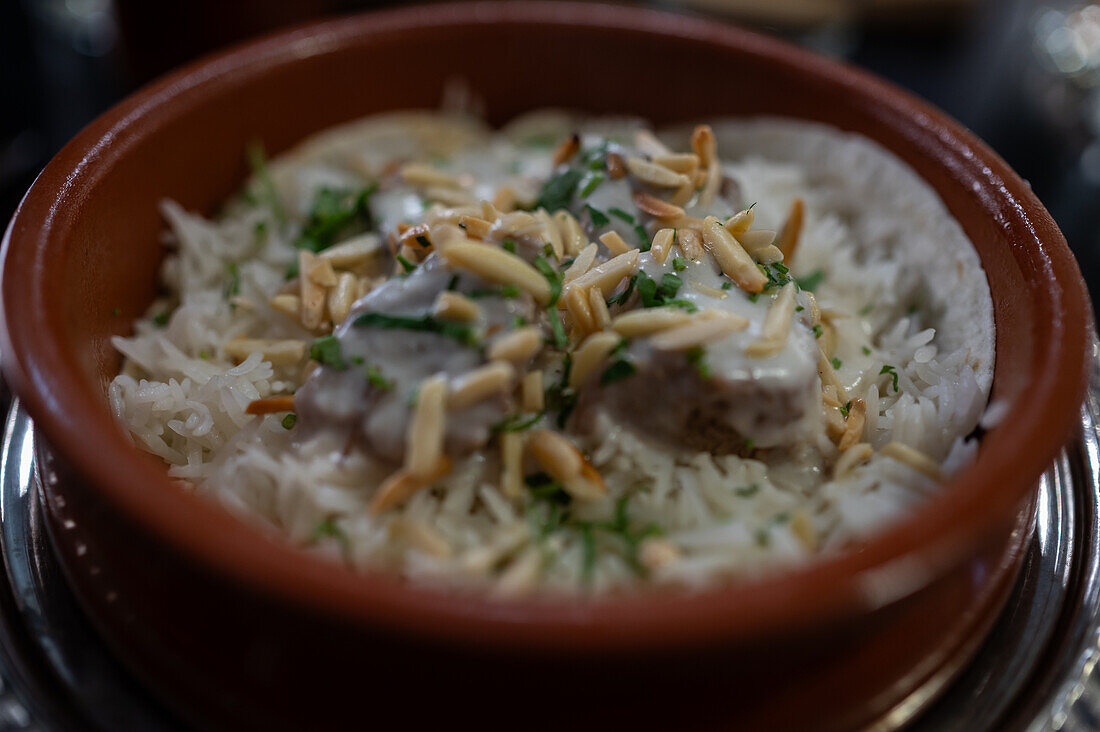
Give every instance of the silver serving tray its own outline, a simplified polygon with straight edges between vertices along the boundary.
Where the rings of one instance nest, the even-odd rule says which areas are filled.
[[[926,710],[919,712],[938,688],[919,690],[875,729],[892,729],[905,724],[916,732],[1100,730],[1100,672],[1093,673],[1100,658],[1100,371],[1096,367],[1100,349],[1094,341],[1092,378],[1078,433],[1041,478],[1035,530],[1019,578],[1006,607],[974,658]],[[80,609],[63,576],[43,526],[33,424],[17,400],[11,401],[0,383],[0,409],[9,404],[0,453],[0,548],[6,573],[0,577],[0,730],[178,730],[184,727],[140,685],[106,648]]]

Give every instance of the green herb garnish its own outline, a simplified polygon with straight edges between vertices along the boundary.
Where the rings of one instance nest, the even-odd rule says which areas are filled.
[[[625,303],[632,293],[634,291],[637,280],[637,273],[629,279],[627,284],[623,291],[618,295],[611,298],[607,301],[608,305],[620,304]]]
[[[378,366],[372,364],[367,366],[365,372],[368,383],[375,388],[384,391],[392,390],[396,383],[385,378],[381,370]]]
[[[551,310],[547,313],[552,333],[552,338],[551,343],[559,349],[564,350],[568,347],[568,337],[565,331],[564,326],[559,315],[556,310]]]
[[[538,412],[538,413],[527,415],[519,413],[510,415],[491,426],[491,433],[496,434],[506,432],[519,432],[527,430],[536,424],[543,416],[545,412]]]
[[[586,204],[584,208],[588,213],[590,217],[592,225],[595,227],[602,227],[607,225],[611,222],[607,215],[590,205]]]
[[[852,402],[849,400],[843,405],[838,408],[843,417],[847,418],[849,415]]]
[[[751,484],[748,486],[735,488],[734,492],[738,497],[747,498],[752,496],[759,492],[760,488],[759,484]]]
[[[586,198],[605,180],[605,176],[601,173],[597,172],[593,172],[585,176],[580,193],[581,198]]]
[[[560,273],[544,257],[540,256],[535,258],[534,263],[535,268],[540,272],[547,281],[551,290],[551,297],[547,307],[553,307],[557,302],[562,290],[562,278]]]
[[[305,224],[300,235],[294,242],[295,248],[319,252],[325,250],[344,238],[371,228],[373,224],[373,218],[369,206],[369,198],[377,188],[373,184],[357,191],[322,188],[316,193]]]
[[[416,269],[417,265],[398,253],[395,257],[397,261],[401,266],[404,271],[404,274],[408,274]]]
[[[153,323],[158,327],[165,327],[169,321],[171,313],[167,311],[162,312],[158,313],[153,317]]]
[[[898,383],[899,376],[894,366],[890,365],[883,365],[879,373],[880,375],[885,374],[889,374],[892,378],[893,386],[896,393],[899,390]]]
[[[515,241],[511,239],[504,239],[502,242],[502,248],[510,253],[515,254],[517,250],[517,246]]]
[[[621,358],[616,360],[602,372],[599,382],[601,387],[627,378],[636,374],[637,370],[634,364],[627,360]]]
[[[866,346],[862,346],[861,349],[864,355],[871,355],[872,351],[872,349]]]
[[[823,334],[823,330],[821,324],[815,324],[811,327],[815,338],[820,338]]]
[[[688,266],[686,260],[682,257],[678,256],[674,258],[672,263],[674,270],[678,272],[686,270]]]
[[[434,333],[454,340],[465,346],[475,347],[478,343],[475,330],[469,325],[442,320],[429,316],[412,316],[396,315],[374,312],[370,312],[359,315],[352,324],[357,327],[373,327]]]
[[[842,366],[842,362],[839,358],[834,356],[831,361],[833,368],[839,370]]]
[[[297,416],[294,412],[290,412],[285,415],[281,421],[281,425],[287,430],[292,429],[295,425],[297,420]]]
[[[347,366],[342,357],[340,343],[334,335],[327,335],[314,340],[311,345],[309,354],[310,358],[337,370],[345,370]]]
[[[635,224],[636,219],[633,215],[617,207],[608,208],[608,213],[618,218],[631,225]]]
[[[241,281],[238,263],[232,262],[226,265],[225,270],[225,281],[223,285],[223,299],[228,300],[240,293]]]
[[[246,147],[246,157],[251,171],[256,180],[262,194],[278,223],[282,226],[286,221],[286,214],[278,195],[274,182],[267,164],[266,153],[262,144],[258,141],[254,141]]]
[[[821,284],[825,276],[823,270],[817,269],[811,273],[803,277],[797,278],[795,280],[801,290],[812,291]]]
[[[551,213],[568,207],[582,177],[582,173],[570,169],[552,176],[544,183],[536,203],[536,208],[542,208]]]
[[[706,356],[705,349],[701,346],[696,346],[686,351],[686,356],[689,363],[696,371],[698,375],[701,379],[708,380],[713,377],[713,372],[705,357]]]

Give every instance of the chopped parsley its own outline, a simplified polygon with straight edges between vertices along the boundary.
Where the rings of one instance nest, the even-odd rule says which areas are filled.
[[[600,378],[600,385],[603,386],[628,378],[636,374],[637,370],[634,364],[623,358],[619,358],[604,370]]]
[[[576,392],[568,385],[572,367],[572,358],[570,354],[566,354],[563,363],[563,368],[558,382],[549,386],[545,393],[545,403],[548,411],[557,412],[556,424],[560,428],[564,427],[576,405],[577,397]]]
[[[776,515],[772,518],[763,526],[758,529],[755,536],[756,542],[759,546],[764,547],[770,543],[770,532],[773,527],[786,523],[790,520],[790,513],[783,512]]]
[[[400,254],[396,254],[395,257],[398,262],[404,271],[404,274],[409,274],[418,266]]]
[[[744,487],[739,487],[734,490],[735,495],[744,498],[748,498],[759,492],[760,486],[754,483]]]
[[[203,360],[210,360],[212,356],[211,352],[207,349],[203,349],[199,351],[198,357]]]
[[[629,279],[627,284],[623,291],[618,295],[611,298],[607,301],[607,305],[624,304],[633,292],[638,278],[637,273]]]
[[[605,176],[601,173],[597,172],[592,172],[587,175],[582,182],[580,193],[581,198],[586,198],[605,180]]]
[[[812,291],[821,284],[825,276],[823,270],[817,269],[804,277],[796,278],[796,282],[800,289],[810,291]]]
[[[521,292],[518,286],[509,284],[496,288],[475,288],[465,293],[466,296],[472,299],[480,299],[494,297],[509,299],[514,299],[519,297]]]
[[[311,345],[309,353],[310,358],[315,360],[322,364],[338,370],[344,370],[348,367],[342,357],[340,343],[334,335],[327,335],[322,337],[315,339]]]
[[[445,289],[448,291],[456,291],[459,281],[459,274],[453,274],[449,279]]]
[[[225,281],[223,285],[223,299],[228,300],[240,293],[241,283],[239,268],[238,263],[233,262],[226,264],[225,273]]]
[[[849,416],[852,402],[849,400],[843,405],[838,408],[843,417],[847,418]]]
[[[344,238],[372,227],[373,219],[369,206],[369,199],[377,187],[373,184],[357,191],[322,188],[316,193],[305,224],[301,233],[294,243],[295,248],[319,252],[325,250]]]
[[[562,290],[562,278],[560,272],[551,265],[546,258],[540,256],[535,258],[534,263],[535,268],[540,272],[547,281],[550,287],[551,295],[548,305],[550,307],[554,306],[557,302]]]
[[[650,251],[652,243],[645,229],[641,224],[637,224],[633,228],[635,234],[639,239],[639,250],[643,252]]]
[[[676,295],[683,284],[680,277],[672,273],[663,274],[660,283],[654,280],[643,270],[639,270],[636,274],[636,286],[644,308],[664,306],[673,306],[680,307],[690,312],[694,312],[698,309],[694,304],[685,299],[676,299]]]
[[[528,415],[520,413],[509,415],[500,421],[492,425],[491,430],[493,434],[497,434],[507,432],[519,432],[527,430],[536,424],[543,416],[545,412],[540,412]]]
[[[517,246],[515,241],[511,239],[504,239],[502,242],[502,248],[510,253],[515,254],[517,249]]]
[[[696,371],[698,375],[701,379],[708,380],[713,377],[713,371],[706,359],[705,349],[701,346],[696,346],[686,351],[686,356],[689,363]]]
[[[869,347],[865,346],[862,346],[862,351],[864,355],[871,355],[872,351]]]
[[[674,270],[678,272],[686,270],[688,265],[683,257],[678,256],[674,258],[672,263]]]
[[[733,283],[727,280],[721,284],[721,289],[727,291],[732,289]],[[798,309],[802,309],[800,305]]]
[[[568,337],[565,331],[564,326],[559,315],[556,310],[550,310],[547,314],[552,333],[552,338],[550,343],[559,349],[564,350],[568,347]]]
[[[347,549],[349,541],[347,535],[336,523],[334,518],[330,517],[318,523],[310,534],[309,543],[316,543],[323,538],[332,538],[337,540]]]
[[[873,304],[869,303],[862,307],[859,311],[859,315],[865,316],[871,313],[873,309]]]
[[[430,241],[426,235],[421,234],[416,236],[415,240],[420,246],[424,248],[428,248],[432,246]]]
[[[752,452],[755,448],[755,444],[754,440],[750,438],[745,438],[743,445],[743,449],[747,452]]]
[[[880,375],[887,374],[891,376],[895,392],[897,392],[899,388],[898,383],[899,376],[894,366],[886,364],[888,365],[883,365],[879,373]]]
[[[568,207],[581,180],[582,176],[581,172],[569,169],[552,176],[545,182],[541,190],[536,203],[536,208],[542,208],[551,213]]]
[[[834,356],[831,360],[832,365],[834,369],[840,369],[843,363],[838,357]]]
[[[381,370],[378,366],[372,364],[367,366],[365,372],[368,383],[379,390],[386,391],[392,390],[395,384],[394,382],[385,378]]]
[[[607,215],[590,205],[586,204],[584,208],[588,213],[590,217],[592,225],[595,227],[600,227],[608,225],[611,222]]]
[[[776,262],[769,264],[762,264],[758,263],[757,266],[760,270],[768,279],[765,289],[772,288],[781,288],[793,280],[789,273],[789,267],[781,262]]]
[[[287,430],[291,429],[295,426],[297,419],[297,415],[292,412],[287,413],[281,421],[281,425]]]
[[[820,338],[823,334],[823,330],[821,324],[813,324],[812,329],[815,338]]]
[[[158,327],[165,327],[169,321],[171,313],[168,311],[163,311],[156,314],[153,318],[153,323]]]
[[[429,315],[423,316],[412,316],[396,315],[374,312],[368,312],[358,316],[352,324],[357,327],[374,327],[386,329],[407,330],[434,333],[452,339],[465,346],[477,346],[478,342],[475,330],[471,326],[449,321],[441,320]]]
[[[275,216],[277,223],[282,224],[286,222],[286,215],[279,197],[268,167],[265,149],[260,142],[254,141],[247,146],[246,155],[249,166],[264,199]]]
[[[634,225],[636,221],[635,217],[629,213],[617,207],[608,208],[608,213],[622,220],[628,224]]]

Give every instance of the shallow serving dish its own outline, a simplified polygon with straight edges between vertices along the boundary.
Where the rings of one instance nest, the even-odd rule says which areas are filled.
[[[28,192],[5,236],[2,274],[3,368],[49,445],[40,460],[53,536],[74,589],[110,645],[168,702],[196,725],[237,728],[327,726],[348,718],[412,724],[466,717],[552,726],[571,721],[698,727],[736,720],[745,728],[895,726],[919,711],[977,646],[1011,586],[1032,521],[1035,482],[1070,434],[1085,389],[1089,312],[1083,281],[1063,238],[1029,188],[986,146],[935,109],[865,74],[766,38],[700,20],[613,6],[477,3],[393,11],[304,26],[207,58],[142,90],[95,121],[59,153]],[[909,519],[853,551],[787,574],[697,594],[610,598],[594,602],[500,602],[407,587],[386,575],[361,576],[273,541],[209,503],[172,486],[158,461],[135,450],[112,420],[103,393],[119,362],[108,339],[126,328],[155,295],[161,224],[156,203],[167,196],[207,214],[247,175],[241,151],[256,137],[277,153],[314,131],[376,111],[435,105],[448,78],[463,77],[484,97],[491,122],[546,105],[641,115],[659,123],[726,115],[774,114],[811,119],[866,134],[906,161],[938,192],[978,250],[992,288],[998,337],[993,398],[1012,403],[1008,415],[983,437],[979,458]]]

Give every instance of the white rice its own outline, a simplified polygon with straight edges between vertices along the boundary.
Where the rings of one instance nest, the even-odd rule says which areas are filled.
[[[234,336],[310,339],[312,335],[267,304],[293,257],[294,226],[279,232],[270,209],[233,204],[217,220],[207,220],[168,201],[162,206],[173,251],[163,266],[167,299],[154,303],[131,337],[113,339],[126,364],[109,388],[111,408],[139,446],[169,463],[169,474],[305,548],[364,569],[386,567],[414,580],[459,587],[494,587],[504,595],[541,585],[551,592],[602,591],[638,585],[638,574],[618,551],[597,551],[594,569],[585,571],[585,533],[568,527],[539,536],[543,508],[505,498],[496,487],[496,452],[464,458],[445,479],[393,510],[374,517],[367,510],[373,491],[390,469],[322,438],[298,444],[276,415],[253,417],[244,412],[253,399],[294,390],[304,379],[299,368],[275,367],[255,354],[236,366],[223,349]],[[761,140],[761,128],[718,126],[720,149],[763,228],[778,228],[793,197],[805,198],[808,210],[795,274],[823,270],[825,281],[816,291],[820,305],[855,312],[873,303],[867,321],[873,330],[874,366],[857,393],[868,404],[863,439],[877,449],[896,440],[930,455],[949,475],[972,459],[977,447],[970,436],[984,410],[991,379],[992,323],[989,291],[971,246],[934,193],[893,156],[867,141],[810,125],[790,125]],[[829,480],[812,461],[773,465],[732,455],[686,454],[656,448],[602,417],[599,442],[584,446],[611,490],[607,499],[576,508],[577,520],[609,521],[619,497],[631,491],[629,510],[636,525],[657,524],[679,551],[679,559],[650,573],[652,583],[693,587],[803,562],[822,551],[837,551],[895,521],[940,489],[933,481],[901,463],[877,454],[842,480]],[[272,169],[291,210],[305,212],[317,186],[347,180],[349,173],[328,163],[325,150],[361,150],[363,138],[406,140],[383,123],[359,126],[356,135],[330,135],[326,144],[313,143],[294,159]],[[966,247],[969,299],[947,302],[935,264],[919,269],[897,255],[918,238],[940,256]],[[838,175],[819,175],[823,139],[844,154]],[[451,550],[441,556],[411,536],[410,525],[440,536]],[[226,268],[239,263],[239,298],[232,307],[223,295]],[[792,527],[792,515],[806,515],[820,540],[810,548]],[[819,444],[804,446],[805,455],[836,456],[836,448],[823,434]],[[890,377],[876,374],[883,363],[895,366],[899,389],[887,388]],[[171,304],[176,306],[165,328],[153,322]],[[595,531],[596,549],[620,539]],[[868,189],[888,187],[868,203]],[[759,143],[736,146],[739,134]],[[255,234],[258,223],[266,222],[266,237]],[[917,300],[923,306],[914,314],[906,309]]]

